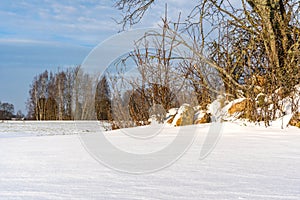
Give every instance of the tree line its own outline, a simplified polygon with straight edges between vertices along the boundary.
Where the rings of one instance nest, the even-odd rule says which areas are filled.
[[[24,119],[25,116],[24,115],[21,110],[17,111],[16,115],[15,112],[14,105],[10,103],[6,102],[3,102],[3,104],[0,100],[0,120],[10,120],[14,118],[19,120]]]
[[[14,105],[9,103],[1,103],[1,100],[0,102],[0,120],[10,120],[14,115]]]
[[[178,107],[177,96],[172,92],[170,88],[159,84],[150,84],[150,79],[146,86],[142,87],[128,79],[125,81],[133,86],[129,88],[118,87],[115,80],[117,74],[111,74],[105,73],[100,77],[96,78],[84,73],[79,65],[73,68],[71,67],[54,73],[51,71],[46,70],[42,73],[34,77],[32,84],[30,85],[29,96],[27,103],[28,114],[26,119],[36,120],[105,120],[110,122],[119,128],[146,124],[151,114],[151,108],[155,105],[161,105],[164,111],[174,107]],[[145,68],[142,73],[150,73]],[[162,114],[159,119],[162,120],[164,116]]]
[[[111,101],[109,96],[110,92],[105,77],[100,80],[97,85],[96,93],[92,93],[93,79],[88,75],[83,73],[79,65],[76,67],[70,67],[63,70],[59,70],[55,73],[51,71],[46,70],[34,77],[29,91],[29,97],[27,101],[27,119],[34,120],[89,120],[98,119],[105,120],[112,119],[110,112],[110,107]]]
[[[48,72],[47,70],[40,74],[34,77],[29,91],[29,98],[27,101],[27,109],[28,111],[27,118],[33,120],[69,120],[73,119],[72,112],[72,99],[74,79],[78,70],[78,67],[72,68],[71,67],[65,70],[58,70],[58,72],[54,73],[52,71]]]

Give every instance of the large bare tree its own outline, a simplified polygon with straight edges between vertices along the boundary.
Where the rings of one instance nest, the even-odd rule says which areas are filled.
[[[180,28],[173,29],[168,26],[169,31],[176,35],[179,43],[186,45],[194,54],[192,61],[190,59],[184,66],[184,74],[189,76],[198,93],[205,93],[204,89],[209,87],[209,79],[203,77],[207,76],[203,72],[203,62],[219,72],[227,94],[233,98],[242,95],[249,99],[247,116],[255,121],[263,115],[265,119],[271,119],[276,117],[276,111],[280,108],[279,100],[293,92],[295,84],[299,84],[300,76],[299,70],[300,68],[299,58],[300,46],[300,26],[299,22],[300,12],[300,5],[298,0],[241,0],[238,2],[233,2],[229,0],[202,0],[196,2],[188,18],[174,22],[174,24],[178,24]],[[129,24],[132,25],[139,22],[142,17],[155,1],[145,1],[133,0],[129,1],[119,0],[116,3],[116,7],[124,12],[124,17],[121,22],[125,27]],[[257,113],[257,105],[255,102],[259,93],[263,93],[270,100],[263,104],[261,110],[265,112]],[[189,35],[190,39],[194,41],[192,45],[181,37],[182,32]],[[269,104],[273,104],[273,110],[269,109]]]

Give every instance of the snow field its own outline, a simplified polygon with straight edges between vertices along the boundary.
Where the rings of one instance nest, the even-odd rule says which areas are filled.
[[[169,167],[154,173],[139,175],[135,175],[117,172],[100,164],[89,155],[82,145],[78,134],[94,134],[97,130],[91,128],[89,122],[27,122],[8,122],[0,123],[0,199],[31,199],[35,200],[46,199],[195,199],[287,199],[300,199],[300,132],[298,128],[290,127],[282,130],[276,126],[267,128],[246,123],[224,123],[221,137],[216,147],[208,157],[203,160],[199,160],[201,148],[210,124],[197,125],[197,137],[190,149],[179,160]],[[134,142],[121,130],[104,133],[106,136],[120,148],[130,151],[144,150],[146,152],[161,148],[175,137],[179,128],[166,126],[162,129],[155,129],[162,132],[149,141],[149,145],[144,141],[134,147]],[[135,128],[136,133],[145,131],[153,128],[152,126]],[[188,126],[183,128],[188,134],[195,126]]]

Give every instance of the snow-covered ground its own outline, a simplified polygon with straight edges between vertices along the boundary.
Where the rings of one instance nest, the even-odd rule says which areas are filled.
[[[267,128],[250,124],[228,122],[223,124],[222,135],[215,149],[203,160],[199,160],[200,152],[208,131],[210,124],[197,125],[197,138],[187,152],[177,161],[169,167],[153,173],[137,175],[117,172],[98,163],[83,147],[79,134],[94,134],[95,130],[91,129],[89,124],[82,122],[78,123],[70,122],[27,122],[0,122],[0,199],[71,199],[199,199],[206,199],[210,200],[219,199],[280,199],[285,200],[300,199],[300,129],[290,127],[283,130],[276,126]],[[162,148],[162,143],[172,141],[179,128],[165,126],[155,138],[148,146],[141,144],[139,148]],[[121,147],[131,149],[134,145],[130,139],[120,130],[104,133],[111,139]],[[134,128],[132,132],[143,133],[147,130],[156,131],[162,127],[156,126]],[[188,134],[196,126],[189,126],[182,129]]]

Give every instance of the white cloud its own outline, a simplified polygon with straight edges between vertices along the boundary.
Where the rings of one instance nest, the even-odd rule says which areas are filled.
[[[112,19],[113,16],[118,14],[117,10],[113,9],[106,1],[98,1],[88,0],[82,1],[78,0],[70,1],[66,0],[64,1],[54,0],[50,1],[46,0],[42,0],[33,2],[28,0],[22,1],[15,1],[14,4],[10,4],[5,1],[0,1],[0,18],[5,20],[2,21],[0,25],[0,35],[2,30],[5,30],[14,33],[13,38],[20,38],[20,40],[51,40],[54,38],[69,38],[80,43],[88,43],[93,44],[98,43],[101,35],[107,35],[108,31],[111,34],[118,32],[118,27]],[[5,37],[9,37],[7,34]],[[87,41],[86,38],[90,38]]]
[[[121,29],[121,25],[117,25],[113,19],[120,19],[120,11],[113,7],[113,1],[109,0],[42,0],[28,1],[30,0],[16,1],[12,5],[9,1],[2,0],[0,3],[0,18],[4,19],[0,25],[0,35],[2,29],[13,33],[12,36],[5,35],[13,39],[18,38],[21,40],[26,40],[55,41],[57,39],[65,39],[71,42],[84,44],[95,45],[103,40],[110,35],[117,33]],[[161,23],[161,19],[164,15],[165,2],[168,4],[168,18],[173,21],[177,19],[180,11],[182,14],[182,19],[186,17],[195,3],[194,1],[176,0],[161,0],[156,2],[145,16],[141,23],[134,27],[157,27],[157,23]]]
[[[0,43],[5,44],[48,44],[46,45],[55,44],[52,42],[43,41],[37,40],[29,39],[13,38],[0,38]]]

